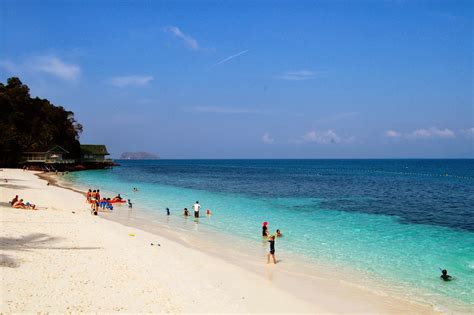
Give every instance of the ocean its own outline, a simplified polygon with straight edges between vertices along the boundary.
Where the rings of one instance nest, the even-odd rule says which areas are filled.
[[[277,254],[286,257],[282,264],[291,257],[303,257],[310,262],[333,266],[357,275],[361,285],[368,279],[376,279],[389,291],[433,305],[441,310],[474,312],[474,160],[403,160],[167,160],[139,161],[119,160],[120,166],[112,169],[75,172],[65,176],[66,180],[81,188],[98,188],[110,194],[121,193],[123,197],[131,199],[134,206],[133,213],[142,213],[147,220],[162,224],[173,225],[180,229],[231,237],[233,242],[251,247],[262,247],[261,223],[268,220],[271,233],[280,228],[285,236],[277,241]],[[214,214],[208,219],[202,211],[198,231],[195,224],[184,224],[194,219],[181,216],[184,206],[191,211],[192,205],[197,199],[202,206],[202,210],[211,209]],[[456,279],[450,282],[440,281],[440,268],[446,268]],[[166,216],[165,207],[171,208],[171,217]],[[133,192],[132,187],[137,187],[139,191]]]

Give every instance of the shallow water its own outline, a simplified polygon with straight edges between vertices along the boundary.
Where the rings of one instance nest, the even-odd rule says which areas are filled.
[[[272,232],[279,227],[286,236],[277,242],[277,252],[300,255],[314,261],[350,269],[365,276],[377,278],[392,284],[392,289],[404,295],[416,292],[417,299],[451,309],[469,311],[474,310],[474,160],[161,160],[156,161],[119,161],[123,165],[114,169],[71,173],[66,178],[83,187],[99,187],[105,191],[120,193],[125,197],[132,199],[135,208],[160,222],[165,222],[165,207],[172,209],[172,221],[184,223],[186,219],[181,216],[183,207],[190,209],[195,200],[199,200],[203,207],[212,209],[213,216],[199,219],[199,229],[210,232],[231,234],[238,243],[261,246],[261,222],[268,221]],[[439,280],[439,267],[446,268],[457,280],[447,283]],[[196,224],[189,224],[187,228],[195,230]],[[132,187],[139,187],[139,192],[132,192]]]

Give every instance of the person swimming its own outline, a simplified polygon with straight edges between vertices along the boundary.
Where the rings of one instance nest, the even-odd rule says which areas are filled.
[[[442,272],[442,276],[441,274],[440,278],[445,281],[449,281],[453,280],[453,277],[449,275],[448,274],[446,269],[444,269],[440,272]]]
[[[277,228],[276,233],[277,238],[278,237],[282,237],[283,236],[279,228],[278,230]]]
[[[208,216],[212,215],[212,211],[209,209],[206,210],[206,215]]]

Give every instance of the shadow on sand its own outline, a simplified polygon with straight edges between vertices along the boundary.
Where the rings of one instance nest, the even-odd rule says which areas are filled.
[[[5,251],[25,251],[42,249],[43,250],[97,250],[102,248],[100,247],[60,247],[50,246],[54,243],[63,240],[64,238],[50,236],[46,234],[38,233],[33,233],[28,235],[17,238],[11,237],[0,237],[0,250]],[[20,264],[18,259],[15,259],[8,255],[2,254],[0,256],[0,267],[7,267],[14,268],[19,267]]]

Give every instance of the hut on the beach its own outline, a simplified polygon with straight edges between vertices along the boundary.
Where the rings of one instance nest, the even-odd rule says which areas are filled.
[[[56,145],[49,148],[44,148],[37,150],[28,151],[23,153],[24,163],[47,164],[72,164],[77,161],[73,159],[65,159],[64,156],[70,152],[58,145]]]
[[[86,144],[82,144],[80,145],[81,151],[81,162],[86,163],[110,163],[114,162],[110,159],[106,159],[106,156],[111,154],[109,154],[105,145],[96,145]]]

